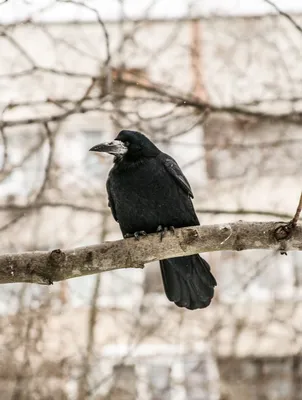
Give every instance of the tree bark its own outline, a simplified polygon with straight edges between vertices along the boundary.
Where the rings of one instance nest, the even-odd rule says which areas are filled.
[[[70,250],[62,250],[58,249],[48,252],[31,252],[12,254],[5,254],[0,256],[0,283],[8,283],[25,282],[41,284],[50,284],[54,282],[121,268],[143,268],[145,264],[157,260],[206,252],[223,251],[229,250],[238,251],[252,249],[259,249],[278,250],[282,253],[292,250],[302,250],[302,223],[292,227],[289,223],[279,222],[247,222],[239,221],[234,223],[198,226],[176,229],[175,234],[168,232],[161,242],[158,234],[151,234],[142,238],[138,241],[133,238],[103,243],[99,245],[78,248]]]

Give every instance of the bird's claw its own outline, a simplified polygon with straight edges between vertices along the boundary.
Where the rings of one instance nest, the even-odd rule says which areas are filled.
[[[163,225],[159,225],[156,231],[156,232],[160,234],[160,241],[164,240],[163,239],[163,238],[168,231],[172,232],[172,234],[175,234],[175,229],[173,226],[165,227],[161,226]]]
[[[148,234],[144,231],[138,231],[133,233],[126,233],[124,236],[125,239],[128,238],[134,237],[136,239],[134,240],[139,240],[141,236],[145,236]]]
[[[146,236],[147,234],[146,232],[142,230],[143,231],[134,232],[134,236],[135,240],[139,240],[141,236]]]

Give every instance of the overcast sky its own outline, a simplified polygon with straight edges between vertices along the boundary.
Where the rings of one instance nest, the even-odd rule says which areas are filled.
[[[187,15],[193,16],[197,16],[213,14],[234,15],[257,15],[275,11],[273,8],[263,0],[124,0],[124,11],[125,17],[134,19],[145,17],[147,12],[148,18],[168,18],[183,17]],[[70,4],[61,4],[65,1],[45,0],[9,0],[0,7],[0,22],[10,22],[17,19],[23,19],[31,15],[36,16],[36,19],[51,21],[86,20],[92,20],[96,18],[94,13],[82,7]],[[121,18],[121,1],[117,0],[82,0],[82,1],[98,10],[101,17],[106,20],[115,20]],[[288,12],[302,12],[302,0],[274,0],[274,3],[281,9]],[[44,12],[36,12],[44,8]]]

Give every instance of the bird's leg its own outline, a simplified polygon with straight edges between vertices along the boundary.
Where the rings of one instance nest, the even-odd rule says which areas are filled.
[[[165,227],[161,226],[163,225],[159,225],[156,231],[156,232],[160,234],[160,241],[164,240],[163,239],[163,238],[168,231],[171,231],[173,235],[175,233],[175,229],[173,226]]]
[[[148,234],[144,231],[138,231],[133,233],[126,233],[124,236],[125,239],[128,238],[134,237],[136,239],[134,240],[139,240],[141,236],[145,236]]]
[[[156,232],[160,234],[160,241],[162,241],[164,236],[167,231],[167,230],[166,226],[165,228],[161,225],[159,225],[156,230]]]

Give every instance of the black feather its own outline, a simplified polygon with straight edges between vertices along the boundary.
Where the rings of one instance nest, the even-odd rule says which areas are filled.
[[[174,226],[176,228],[195,225],[200,225],[192,203],[193,194],[189,183],[174,159],[162,152],[145,136],[138,132],[130,131],[121,131],[116,140],[122,142],[128,149],[125,154],[116,156],[114,165],[109,174],[107,182],[107,188],[110,206],[114,217],[119,223],[123,235],[141,231],[148,233],[154,233],[159,225],[166,227]],[[214,294],[215,280],[206,261],[198,255],[175,258],[160,261],[162,275],[164,287],[168,299],[180,307],[191,309],[203,308],[209,305]]]
[[[175,302],[178,306],[192,309],[203,308],[208,306],[214,294],[214,288],[216,285],[216,281],[210,271],[208,263],[198,255],[193,256],[179,257],[160,261],[161,271],[166,294],[169,300]]]

